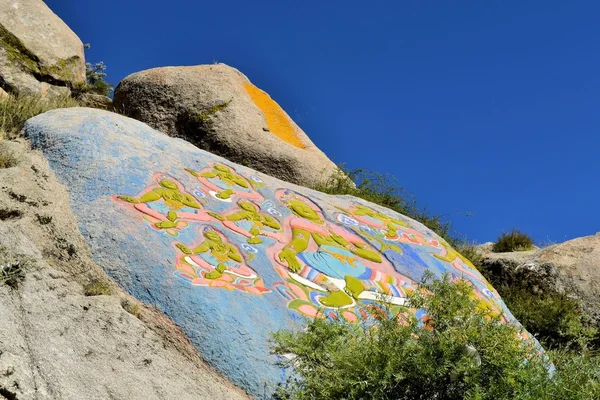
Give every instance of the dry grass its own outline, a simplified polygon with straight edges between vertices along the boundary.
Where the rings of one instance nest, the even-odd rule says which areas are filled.
[[[26,121],[35,116],[56,108],[62,108],[75,107],[79,106],[78,101],[70,97],[60,97],[48,99],[42,99],[38,97],[29,96],[21,96],[19,97],[10,96],[0,99],[0,140],[5,139],[11,139],[19,136],[22,129]]]
[[[111,285],[107,282],[100,280],[93,280],[84,286],[84,294],[87,296],[110,295],[113,293]]]

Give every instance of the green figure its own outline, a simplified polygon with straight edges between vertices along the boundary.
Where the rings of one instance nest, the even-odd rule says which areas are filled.
[[[239,186],[245,189],[250,189],[248,182],[241,176],[234,172],[227,166],[220,164],[215,164],[212,171],[208,171],[201,174],[193,170],[185,168],[185,170],[196,177],[211,178],[218,178],[228,186]],[[224,200],[228,199],[235,193],[233,189],[225,189],[215,195],[217,197]]]
[[[129,196],[116,196],[120,199],[132,204],[149,203],[164,200],[165,204],[171,209],[167,214],[167,221],[162,221],[155,223],[156,228],[167,229],[177,227],[177,222],[178,216],[176,212],[172,210],[178,210],[185,207],[197,209],[201,209],[201,205],[191,195],[180,191],[176,183],[168,179],[162,179],[159,183],[160,187],[154,189],[138,198]]]
[[[381,264],[382,259],[379,253],[371,249],[364,243],[350,241],[329,229],[321,216],[312,208],[304,202],[295,199],[291,199],[286,203],[294,215],[298,217],[289,222],[292,228],[292,239],[279,253],[279,259],[287,263],[289,269],[294,273],[300,273],[302,268],[298,260],[298,255],[306,251],[309,246],[311,238],[317,245],[319,249],[316,253],[304,253],[304,259],[310,268],[320,272],[313,282],[326,288],[331,294],[319,300],[323,305],[331,307],[342,307],[352,304],[352,298],[358,301],[358,296],[365,291],[364,280],[366,276],[371,277],[370,270],[360,262],[360,258]],[[342,280],[344,285],[340,286]]]
[[[184,254],[191,255],[199,255],[205,261],[212,265],[216,265],[215,270],[209,272],[205,274],[205,278],[211,280],[220,278],[226,270],[228,266],[234,266],[235,262],[240,263],[244,260],[238,250],[233,246],[227,243],[224,243],[219,234],[212,230],[206,229],[203,234],[206,240],[203,243],[193,249],[190,249],[180,242],[175,246],[180,249]]]
[[[208,212],[208,214],[224,222],[224,225],[232,230],[242,234],[246,232],[252,236],[246,240],[251,244],[259,244],[263,241],[257,236],[263,233],[263,227],[266,226],[275,230],[280,230],[281,227],[276,219],[265,213],[261,213],[255,205],[248,201],[242,200],[238,202],[240,210],[224,217],[212,212]],[[229,222],[233,222],[233,224],[227,223]],[[242,230],[245,232],[238,232]],[[248,225],[250,226],[248,230]]]

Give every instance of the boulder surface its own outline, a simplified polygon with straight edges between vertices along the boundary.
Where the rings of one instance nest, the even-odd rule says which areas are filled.
[[[414,289],[426,270],[438,279],[447,273],[471,281],[482,306],[503,314],[505,321],[517,324],[495,290],[472,265],[432,231],[412,219],[354,197],[328,195],[288,183],[236,164],[197,148],[185,141],[167,136],[138,121],[105,111],[80,108],[52,110],[28,121],[24,130],[33,145],[44,153],[59,180],[68,189],[71,206],[94,259],[119,285],[139,300],[162,311],[180,327],[207,362],[232,381],[257,398],[269,398],[285,372],[275,366],[269,343],[271,333],[283,329],[300,329],[308,317],[354,321],[368,320],[386,302],[392,312],[405,303],[407,292]],[[416,311],[417,319],[425,316]]]
[[[76,34],[40,0],[5,0],[0,3],[0,88],[9,93],[17,94],[36,95],[44,97],[70,94],[70,87],[81,85],[85,82],[85,64],[83,44]]]
[[[528,285],[535,292],[545,291],[566,294],[580,301],[584,311],[591,317],[600,322],[600,234],[573,239],[560,244],[553,245],[539,249],[521,252],[501,253],[486,252],[482,264],[492,272],[502,277],[501,279],[509,284],[513,282]]]
[[[174,137],[180,137],[203,149],[289,182],[306,185],[325,182],[336,172],[336,166],[314,144],[304,132],[269,95],[251,83],[247,77],[237,70],[224,64],[183,67],[166,67],[152,69],[132,74],[121,81],[115,90],[114,99],[115,109],[131,117],[146,123],[158,130]]]

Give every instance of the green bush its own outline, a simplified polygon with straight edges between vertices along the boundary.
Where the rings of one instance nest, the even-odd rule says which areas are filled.
[[[492,248],[492,252],[502,252],[525,251],[530,250],[534,248],[533,240],[531,236],[516,229],[509,232],[503,232],[494,244]]]
[[[8,96],[0,100],[0,139],[11,138],[18,136],[24,125],[27,120],[35,116],[56,108],[76,107],[80,104],[70,97],[56,97],[45,99],[39,97],[27,96],[13,97],[15,96]]]
[[[309,321],[305,330],[298,332],[280,331],[273,335],[273,350],[282,360],[280,366],[292,368],[294,372],[280,390],[279,397],[287,399],[406,399],[495,399],[537,400],[542,399],[598,399],[600,395],[600,359],[587,353],[578,355],[562,352],[551,352],[546,359],[520,337],[517,328],[503,323],[478,306],[469,283],[465,281],[451,282],[447,277],[440,281],[424,281],[417,292],[410,296],[408,306],[424,310],[430,318],[424,322],[416,320],[407,309],[394,316],[381,313],[370,323],[357,324],[319,319]]]
[[[597,326],[582,313],[579,303],[563,294],[553,293],[532,294],[527,288],[516,286],[509,286],[497,285],[496,288],[501,295],[507,306],[524,327],[531,333],[548,349],[583,350],[597,348],[600,343],[600,336]]]
[[[87,86],[80,91],[84,92],[93,93],[102,95],[107,96],[111,94],[113,90],[113,86],[109,83],[104,80],[106,76],[105,71],[107,67],[103,62],[92,64],[88,62],[86,64],[86,76]]]
[[[287,359],[281,366],[293,367],[295,374],[288,381],[280,396],[292,399],[516,399],[541,399],[544,385],[548,383],[548,365],[526,342],[519,338],[517,328],[500,322],[487,311],[477,306],[471,285],[465,281],[451,282],[447,277],[442,281],[429,280],[422,283],[418,291],[409,298],[409,307],[424,310],[431,319],[423,325],[407,309],[396,316],[381,314],[370,324],[354,324],[316,319],[308,323],[307,328],[301,332],[280,331],[274,335],[274,352]]]

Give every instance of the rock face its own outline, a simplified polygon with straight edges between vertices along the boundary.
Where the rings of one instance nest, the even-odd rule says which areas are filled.
[[[386,302],[393,311],[405,302],[407,290],[414,288],[426,270],[439,278],[445,273],[471,280],[483,307],[505,313],[505,320],[516,323],[497,293],[475,268],[434,233],[415,221],[386,209],[349,196],[330,196],[275,179],[201,150],[183,140],[171,138],[138,121],[100,110],[75,108],[51,111],[27,121],[25,132],[35,146],[43,152],[60,181],[68,188],[71,205],[79,221],[79,226],[95,260],[118,284],[139,300],[162,311],[178,325],[200,352],[203,358],[232,381],[257,398],[268,398],[285,373],[274,366],[275,359],[270,353],[269,337],[276,330],[301,328],[306,318],[316,317],[360,321],[367,319]]]
[[[500,275],[502,280],[508,282],[526,282],[534,292],[541,291],[547,291],[567,294],[581,301],[584,311],[593,318],[600,322],[600,234],[575,239],[559,244],[531,251],[507,253],[486,253],[482,264],[496,274]]]
[[[312,142],[309,138],[268,94],[256,87],[239,71],[223,64],[186,67],[165,67],[138,72],[127,77],[117,86],[114,96],[115,108],[124,114],[144,122],[158,130],[174,137],[180,137],[203,149],[289,182],[306,185],[326,181],[336,170],[335,166]]]
[[[81,106],[85,107],[101,109],[111,111],[113,110],[112,100],[107,96],[91,93],[85,93],[78,97]]]
[[[70,87],[85,83],[85,65],[83,44],[73,31],[40,0],[5,0],[0,3],[0,88],[9,93],[45,96],[64,95],[70,94]]]
[[[70,209],[67,193],[41,155],[28,150],[26,143],[4,141],[0,141],[0,156],[12,158],[9,168],[0,168],[0,269],[14,272],[16,282],[9,286],[0,273],[0,398],[25,400],[138,399],[245,399],[249,397],[202,362],[195,349],[175,326],[157,311],[142,305],[112,284],[112,295],[84,296],[84,284],[93,281],[111,282],[102,269],[93,262]]]

